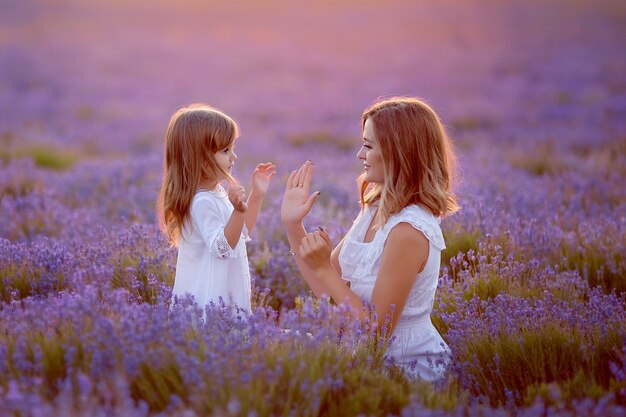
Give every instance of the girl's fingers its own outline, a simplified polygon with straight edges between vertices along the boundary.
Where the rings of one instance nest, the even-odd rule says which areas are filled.
[[[256,169],[262,172],[267,172],[268,170],[275,169],[275,166],[271,163],[266,163],[262,164],[259,164]]]

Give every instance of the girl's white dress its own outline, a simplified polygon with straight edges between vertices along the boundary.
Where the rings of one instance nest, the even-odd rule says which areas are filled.
[[[449,361],[449,348],[433,325],[430,318],[439,276],[441,253],[445,246],[438,218],[429,211],[418,205],[410,205],[390,217],[387,222],[376,234],[372,242],[363,243],[366,233],[375,213],[375,208],[367,208],[360,213],[346,237],[339,255],[339,261],[344,279],[350,282],[351,289],[365,301],[370,302],[375,282],[379,271],[381,258],[386,240],[393,227],[402,222],[407,223],[423,233],[429,241],[429,256],[423,271],[419,273],[408,295],[407,302],[396,327],[387,354],[394,358],[396,364],[403,366],[409,375],[426,380],[435,380],[442,376]]]
[[[199,305],[203,307],[211,302],[218,306],[220,297],[228,305],[236,305],[247,312],[251,312],[251,283],[245,242],[249,239],[245,224],[239,241],[233,250],[224,235],[224,229],[234,209],[223,187],[219,185],[214,191],[199,190],[194,196],[190,210],[190,222],[183,227],[182,238],[179,245],[173,294],[181,296],[187,293],[192,294]]]

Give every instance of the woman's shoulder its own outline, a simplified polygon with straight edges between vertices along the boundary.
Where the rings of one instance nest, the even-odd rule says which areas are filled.
[[[436,216],[428,209],[418,204],[413,204],[404,208],[390,217],[386,225],[389,234],[394,227],[400,223],[408,223],[415,229],[421,231],[434,245],[440,249],[444,249],[445,245],[440,225],[440,218]]]
[[[419,204],[413,204],[405,207],[397,213],[391,216],[392,217],[396,216],[402,218],[414,218],[424,220],[424,221],[438,225],[440,224],[440,217],[433,214],[430,210],[423,206]]]

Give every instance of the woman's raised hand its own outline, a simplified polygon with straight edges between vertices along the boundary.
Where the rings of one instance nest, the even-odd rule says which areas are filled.
[[[233,206],[236,211],[242,212],[246,212],[248,207],[246,201],[245,194],[245,190],[243,186],[237,185],[230,185],[228,188],[228,197]]]
[[[319,195],[319,190],[310,195],[309,194],[313,170],[313,165],[310,161],[306,161],[298,170],[294,170],[290,175],[286,185],[286,189],[283,198],[281,208],[281,221],[285,224],[289,224],[300,223],[310,211],[313,204]]]

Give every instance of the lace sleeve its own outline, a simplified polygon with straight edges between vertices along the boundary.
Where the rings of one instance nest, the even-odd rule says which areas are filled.
[[[234,251],[230,246],[224,234],[224,229],[220,230],[210,246],[210,253],[219,258],[224,259],[230,258],[234,256]]]

